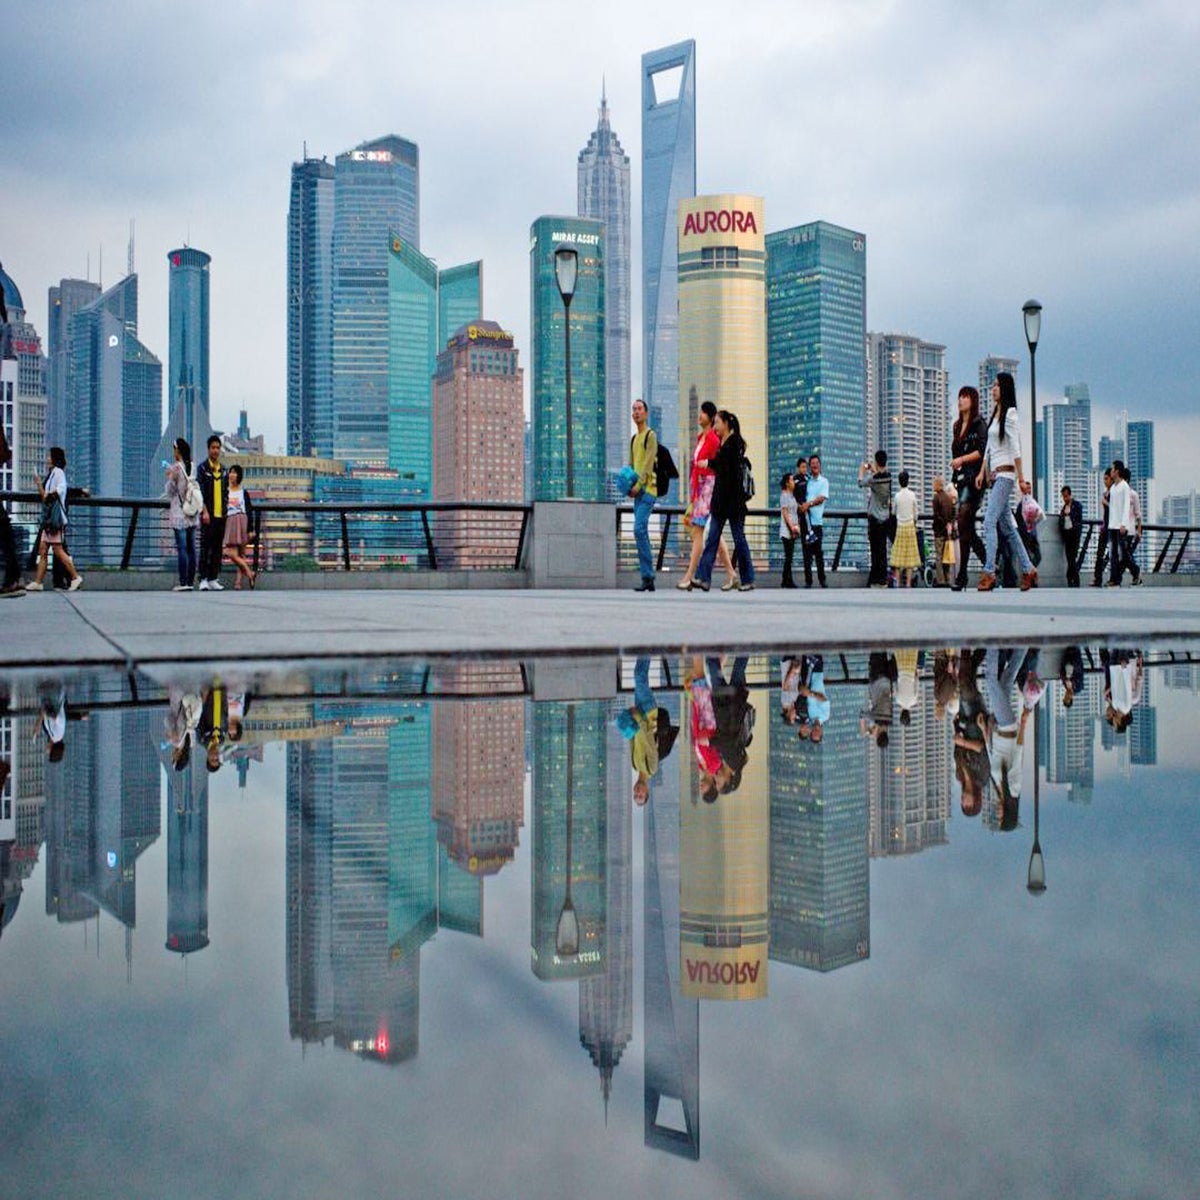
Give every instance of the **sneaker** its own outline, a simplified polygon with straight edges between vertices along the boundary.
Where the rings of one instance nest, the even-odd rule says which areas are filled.
[[[741,584],[738,589],[742,593],[755,591],[755,584],[751,582],[747,583]]]
[[[210,585],[208,580],[201,580],[198,585],[198,591],[206,591],[210,590]]]
[[[67,589],[68,592],[75,592],[83,585],[83,579],[82,575],[76,575],[70,582]]]
[[[208,582],[209,590],[221,591],[225,590],[223,585],[217,580],[212,580]]]
[[[25,592],[42,592],[44,589],[44,585],[39,582],[31,582],[25,586]]]
[[[723,584],[720,589],[723,593],[740,589],[740,581],[738,576],[734,575]]]
[[[186,592],[193,590],[190,586],[183,584],[177,584],[171,589],[175,592]]]

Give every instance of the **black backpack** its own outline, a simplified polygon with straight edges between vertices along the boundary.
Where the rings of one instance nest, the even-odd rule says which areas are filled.
[[[743,457],[740,463],[740,472],[743,495],[747,503],[754,498],[756,490],[755,482],[752,472],[752,462],[747,458]]]
[[[659,442],[657,449],[655,465],[655,482],[656,496],[659,500],[665,496],[671,481],[679,478],[679,472],[669,450]],[[635,441],[637,434],[631,440],[631,452]]]

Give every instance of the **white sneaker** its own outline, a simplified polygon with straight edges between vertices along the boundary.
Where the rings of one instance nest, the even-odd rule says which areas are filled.
[[[42,592],[44,589],[44,585],[39,582],[29,582],[25,587],[26,592]]]
[[[198,591],[205,591],[210,590],[210,585],[208,580],[201,580],[198,585]]]
[[[177,584],[171,589],[175,592],[187,592],[193,589],[187,585],[181,584]]]
[[[79,590],[83,583],[83,579],[82,575],[76,575],[70,582],[67,589],[70,593]]]
[[[208,583],[209,590],[221,591],[225,590],[222,584],[217,580],[213,580]]]

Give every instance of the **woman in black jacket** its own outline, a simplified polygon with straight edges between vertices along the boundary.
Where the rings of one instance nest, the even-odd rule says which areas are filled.
[[[692,583],[692,589],[709,592],[712,572],[726,522],[730,525],[735,547],[735,558],[738,564],[741,591],[754,591],[755,572],[744,530],[747,508],[744,480],[746,448],[736,415],[726,410],[719,410],[713,425],[722,443],[710,464],[715,474],[715,485],[704,551]]]
[[[966,587],[970,554],[973,548],[981,562],[986,562],[986,549],[976,529],[976,519],[984,494],[977,484],[977,478],[987,447],[987,426],[980,415],[980,400],[978,390],[964,385],[958,395],[959,415],[953,426],[952,463],[953,480],[959,496],[957,519],[959,542],[959,563],[952,589],[960,591]]]

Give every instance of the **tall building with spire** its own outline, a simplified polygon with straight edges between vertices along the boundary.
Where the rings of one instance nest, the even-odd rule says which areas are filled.
[[[603,86],[598,123],[577,160],[578,216],[599,219],[603,224],[606,299],[605,304],[605,361],[606,383],[605,436],[608,479],[627,459],[630,433],[631,371],[631,259],[630,242],[631,218],[630,161],[611,126],[605,90]]]
[[[689,40],[642,55],[642,188],[643,395],[649,408],[651,426],[672,436],[679,425],[678,287],[676,222],[680,201],[696,196],[696,136],[695,41]]]
[[[71,318],[78,312],[98,299],[102,290],[100,284],[87,280],[63,278],[59,284],[48,289],[48,308],[46,383],[47,408],[46,421],[46,445],[66,445],[67,397],[69,366],[69,331]]]
[[[209,381],[210,365],[210,255],[193,247],[184,246],[168,252],[169,280],[169,345],[167,395],[167,410],[172,421],[178,408],[181,412],[181,434],[195,450],[211,430]]]

